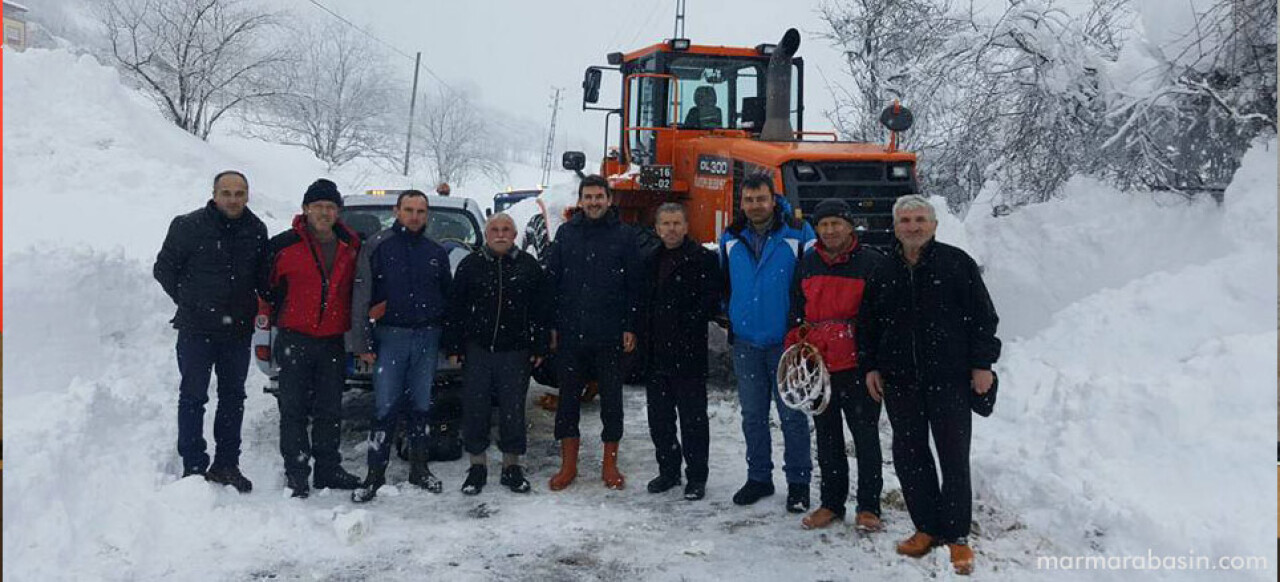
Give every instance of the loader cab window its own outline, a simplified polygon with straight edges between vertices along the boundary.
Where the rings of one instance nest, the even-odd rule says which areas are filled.
[[[768,57],[724,57],[675,53],[667,53],[668,63],[666,70],[679,79],[679,113],[680,127],[686,129],[711,129],[718,112],[721,124],[713,127],[758,131],[763,122]],[[800,110],[800,64],[795,64],[792,71],[791,108],[792,125],[797,129],[801,127]],[[715,102],[711,110],[699,104],[699,93],[703,94],[702,103]]]

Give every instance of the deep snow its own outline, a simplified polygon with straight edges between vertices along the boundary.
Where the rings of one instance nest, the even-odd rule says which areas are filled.
[[[843,525],[824,532],[803,532],[777,496],[747,509],[728,502],[745,475],[737,402],[729,388],[715,388],[712,407],[712,474],[706,501],[692,503],[642,490],[654,469],[641,389],[628,388],[622,462],[629,489],[606,492],[595,475],[600,449],[587,439],[581,481],[567,492],[551,494],[544,484],[556,466],[549,414],[530,407],[530,496],[518,497],[493,484],[477,499],[458,493],[466,461],[436,465],[447,486],[442,496],[404,489],[358,509],[337,492],[299,501],[283,496],[274,401],[260,392],[263,376],[250,372],[243,465],[257,489],[243,497],[196,480],[177,480],[175,332],[167,325],[173,306],[150,277],[150,266],[172,215],[200,206],[214,171],[242,167],[253,182],[252,206],[278,232],[297,205],[298,192],[324,168],[296,150],[224,137],[206,145],[170,127],[109,68],[59,50],[4,54],[5,325],[7,453],[3,575],[13,580],[258,579],[305,580],[530,579],[818,579],[950,577],[943,551],[917,562],[893,555],[893,542],[911,531],[890,465],[885,466],[887,533],[862,537]],[[1276,436],[1276,141],[1256,144],[1220,206],[1115,192],[1089,180],[1073,181],[1065,198],[997,218],[976,210],[963,220],[943,215],[939,238],[968,248],[982,263],[1002,321],[1001,400],[992,419],[976,419],[972,456],[979,580],[1020,580],[1063,575],[1036,570],[1036,555],[1265,555],[1270,569],[1240,574],[1239,579],[1274,579],[1272,437]],[[343,441],[348,470],[363,472],[361,418],[353,418]],[[572,200],[571,185],[553,187],[553,210]],[[599,430],[595,405],[584,408],[584,435]],[[533,208],[527,201],[511,211],[522,226]],[[883,446],[888,460],[890,428],[882,421]],[[391,479],[401,481],[406,470],[397,462]],[[1188,579],[1165,571],[1145,576]]]

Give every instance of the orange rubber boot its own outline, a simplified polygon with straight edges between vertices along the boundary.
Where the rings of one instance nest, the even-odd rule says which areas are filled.
[[[971,548],[966,544],[948,544],[950,551],[950,560],[957,575],[962,575],[966,576],[972,573],[974,565],[974,554]]]
[[[563,490],[573,483],[577,475],[577,468],[580,445],[580,438],[566,438],[561,440],[561,467],[559,472],[550,479],[549,488],[553,491]]]
[[[604,482],[607,488],[616,490],[625,488],[625,478],[619,471],[617,466],[619,442],[605,442],[603,446],[604,453],[603,457],[602,476]]]

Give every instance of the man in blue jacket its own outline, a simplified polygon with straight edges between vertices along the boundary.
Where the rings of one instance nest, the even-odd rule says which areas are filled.
[[[552,346],[559,351],[561,398],[556,412],[555,437],[561,444],[562,467],[549,483],[552,490],[565,489],[576,479],[579,447],[580,396],[591,369],[595,372],[601,399],[603,458],[602,477],[607,487],[620,490],[626,482],[617,467],[618,445],[623,433],[622,354],[635,350],[637,317],[641,292],[641,268],[635,232],[620,220],[617,210],[611,207],[612,199],[607,180],[599,175],[585,176],[579,186],[578,205],[580,211],[557,230],[554,243],[548,248],[547,271],[555,298]]]
[[[776,194],[770,174],[755,174],[744,179],[741,190],[741,213],[722,235],[719,244],[722,267],[728,278],[728,311],[735,369],[743,418],[742,425],[747,451],[748,481],[733,497],[734,504],[750,505],[773,493],[769,408],[771,400],[776,402],[784,439],[784,469],[788,486],[786,509],[794,514],[809,510],[812,464],[808,420],[805,415],[784,405],[777,392],[776,374],[788,325],[791,281],[798,259],[816,237],[809,224],[792,217],[786,199]]]
[[[425,194],[417,190],[408,190],[400,194],[395,207],[396,223],[369,239],[360,251],[352,302],[352,328],[349,341],[351,351],[374,367],[375,414],[369,438],[368,473],[364,485],[352,492],[354,502],[370,501],[384,482],[396,421],[405,400],[410,401],[409,434],[411,453],[410,483],[436,493],[442,491],[442,483],[429,471],[426,426],[446,309],[446,299],[451,276],[447,251],[425,235],[428,213],[428,202]]]

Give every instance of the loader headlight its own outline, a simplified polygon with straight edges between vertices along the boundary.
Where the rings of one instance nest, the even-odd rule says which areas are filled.
[[[814,166],[807,164],[797,164],[795,170],[797,178],[801,181],[816,181],[819,179],[817,171]]]
[[[911,174],[911,166],[907,164],[890,165],[889,179],[894,180],[906,180],[910,178]]]

